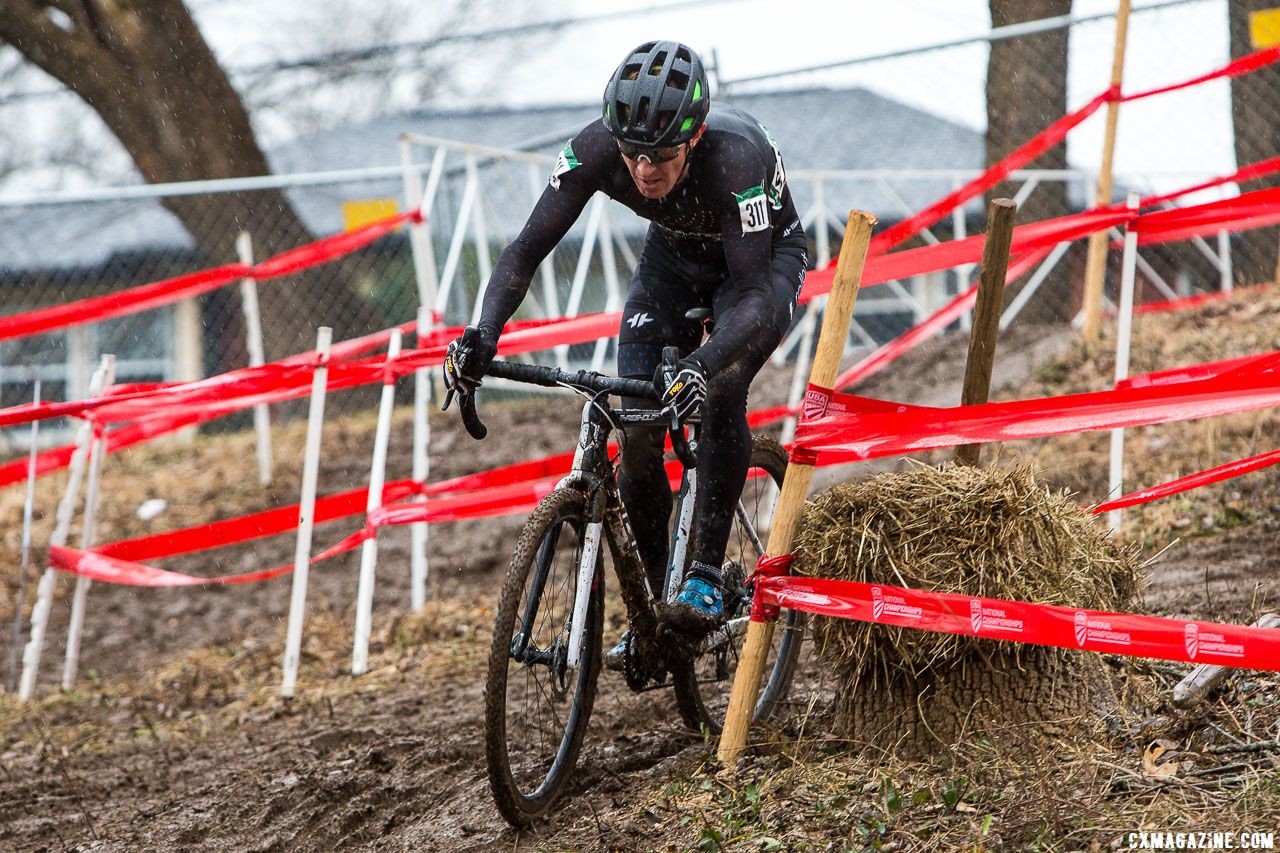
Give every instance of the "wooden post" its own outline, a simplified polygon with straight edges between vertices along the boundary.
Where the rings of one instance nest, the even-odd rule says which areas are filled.
[[[857,296],[872,229],[876,222],[875,216],[858,211],[851,211],[842,243],[836,274],[820,333],[809,384],[829,389],[836,378]],[[773,621],[753,622],[749,624],[735,678],[718,751],[718,758],[724,764],[729,765],[743,749],[756,704],[765,661],[772,638]],[[813,466],[794,462],[789,463],[771,527],[767,550],[770,555],[789,554],[813,474]]]
[[[1001,313],[1017,204],[1011,199],[994,199],[989,206],[988,224],[962,391],[961,405],[977,405],[988,402]],[[957,463],[976,467],[979,463],[981,444],[971,444],[958,446],[954,458]]]
[[[1109,239],[1107,229],[1091,234],[1088,246],[1084,299],[1083,339],[1089,343],[1096,341],[1099,330],[1102,298]],[[1119,102],[1109,100],[1107,107],[1102,160],[1098,177],[1095,207],[1110,204],[1113,190],[1112,166],[1118,119]],[[1111,81],[1113,88],[1122,84],[1130,4],[1130,0],[1120,0],[1116,20],[1116,30]]]

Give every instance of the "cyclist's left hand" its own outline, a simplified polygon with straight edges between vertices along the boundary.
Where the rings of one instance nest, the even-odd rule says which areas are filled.
[[[701,365],[691,357],[678,361],[673,376],[660,365],[653,380],[659,393],[660,403],[664,410],[670,411],[682,422],[699,409],[707,395],[707,378]]]

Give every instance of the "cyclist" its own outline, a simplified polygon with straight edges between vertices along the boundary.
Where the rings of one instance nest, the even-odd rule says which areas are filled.
[[[721,564],[749,465],[752,441],[745,414],[749,384],[787,331],[807,266],[806,239],[789,192],[781,154],[765,128],[740,109],[710,101],[704,65],[692,49],[674,41],[652,41],[630,52],[613,74],[604,91],[603,115],[580,132],[561,150],[547,185],[519,236],[505,248],[488,281],[479,322],[450,345],[445,363],[446,385],[465,394],[477,387],[496,351],[500,331],[523,300],[538,265],[566,233],[594,193],[599,190],[651,222],[623,312],[617,349],[618,375],[654,380],[664,407],[681,418],[701,409],[696,530],[692,542],[692,563],[670,616],[687,630],[707,630],[724,617]],[[664,428],[629,427],[621,454],[620,489],[653,592],[660,594],[668,556],[668,525],[673,500],[663,465]],[[711,307],[715,326],[704,344],[702,323],[686,320],[687,310]],[[675,345],[682,354],[673,377],[660,371],[662,348]],[[624,404],[643,408],[645,401],[627,400]]]

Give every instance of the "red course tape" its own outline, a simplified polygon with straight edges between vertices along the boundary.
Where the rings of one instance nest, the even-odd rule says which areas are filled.
[[[1280,671],[1280,630],[1034,604],[990,598],[913,590],[892,586],[791,576],[760,580],[756,593],[766,604],[828,616],[887,625],[1071,649],[1246,668]]]
[[[1272,370],[1250,369],[1197,380],[1053,397],[947,408],[900,406],[897,412],[870,412],[854,403],[856,414],[836,412],[814,421],[800,421],[795,442],[802,461],[817,465],[859,461],[969,443],[1023,440],[1078,432],[1124,428],[1218,416],[1280,406],[1280,381]]]

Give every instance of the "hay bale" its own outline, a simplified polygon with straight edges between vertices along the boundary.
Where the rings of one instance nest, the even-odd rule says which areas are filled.
[[[909,469],[831,488],[808,504],[797,539],[796,574],[1102,610],[1123,610],[1137,593],[1139,562],[1136,551],[1121,549],[1104,529],[1066,494],[1055,494],[1036,482],[1028,466],[1010,469],[915,465]],[[836,679],[835,721],[845,734],[910,753],[931,751],[973,735],[1009,734],[1015,729],[1033,735],[1070,731],[1116,706],[1115,686],[1098,655],[829,618],[815,618],[814,633],[818,655]]]

